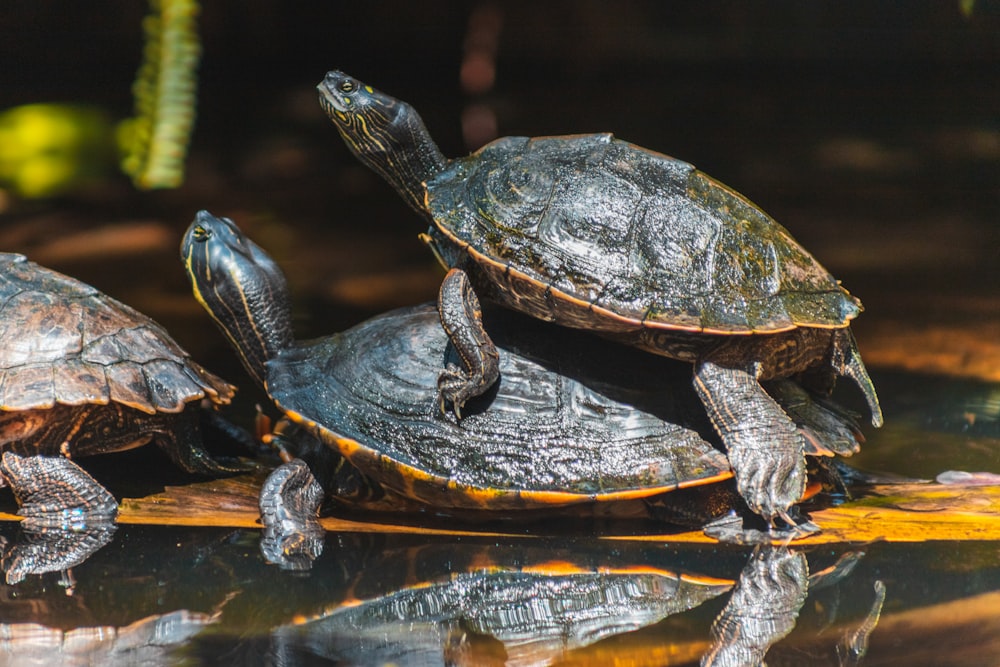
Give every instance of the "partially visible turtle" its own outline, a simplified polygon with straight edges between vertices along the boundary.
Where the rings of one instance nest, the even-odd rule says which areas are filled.
[[[837,375],[856,381],[867,399],[875,427],[883,423],[877,397],[848,326],[862,307],[785,229],[738,193],[686,163],[614,138],[611,134],[499,139],[465,158],[445,159],[413,107],[335,70],[319,84],[320,102],[353,153],[392,185],[432,225],[424,237],[444,266],[464,268],[483,297],[545,320],[597,332],[648,351],[693,363],[695,388],[726,447],[742,494],[751,508],[770,520],[783,516],[800,497],[806,484],[805,444],[791,419],[758,383],[763,380],[803,376],[819,391],[830,392]],[[487,366],[443,385],[443,395],[459,409],[465,400],[486,390],[496,379]]]
[[[289,419],[344,456],[363,476],[394,495],[438,509],[517,510],[594,502],[649,498],[679,488],[705,486],[732,477],[728,459],[706,439],[715,436],[688,383],[686,366],[621,346],[610,346],[584,333],[563,330],[555,337],[550,326],[513,313],[493,333],[495,347],[482,330],[479,308],[460,271],[451,275],[442,288],[460,293],[447,301],[464,307],[437,312],[432,304],[392,311],[338,334],[306,342],[294,342],[286,280],[277,264],[230,221],[201,211],[183,239],[181,253],[195,295],[229,339],[247,369]],[[801,390],[779,399],[800,417],[817,454],[849,451],[857,446],[850,417],[804,398]],[[438,378],[441,365],[468,366],[479,363],[497,365],[501,379],[488,395],[469,403],[462,421],[439,409]],[[280,485],[266,484],[261,508],[274,504]],[[487,341],[472,350],[489,352],[480,358],[465,354],[468,340]]]
[[[3,474],[21,505],[19,513],[35,523],[112,521],[118,509],[114,497],[69,458],[126,450],[154,440],[184,471],[219,476],[239,470],[216,461],[201,447],[199,422],[202,404],[223,405],[231,401],[235,388],[199,365],[153,320],[83,283],[38,265],[17,254],[0,254],[0,444]]]

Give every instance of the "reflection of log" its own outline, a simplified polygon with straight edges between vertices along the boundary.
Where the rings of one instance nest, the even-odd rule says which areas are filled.
[[[917,542],[933,540],[1000,540],[1000,486],[969,486],[926,484],[876,486],[862,499],[810,514],[822,530],[821,534],[799,541],[795,544],[813,544],[868,541]],[[257,474],[167,488],[163,493],[122,501],[118,522],[124,524],[185,525],[195,526],[260,527],[256,497],[264,474]],[[408,521],[366,522],[328,517],[320,521],[326,530],[357,532],[395,532],[419,534],[497,534],[491,531],[479,531],[471,523],[467,529],[421,527],[411,516]],[[698,531],[681,533],[618,536],[607,534],[614,539],[683,542],[713,542]],[[0,512],[0,520],[19,520],[14,514]]]

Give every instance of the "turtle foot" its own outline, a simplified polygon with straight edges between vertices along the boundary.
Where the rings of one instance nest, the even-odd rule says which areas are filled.
[[[187,472],[212,477],[225,477],[249,472],[254,469],[254,465],[237,459],[216,459],[200,446],[194,445],[187,447],[166,445],[161,447],[173,461],[181,468]]]
[[[0,469],[13,490],[20,507],[18,514],[24,518],[24,525],[37,528],[78,529],[96,525],[113,523],[116,517],[118,506],[114,497],[90,475],[70,460],[62,456],[23,456],[7,450],[0,460]]]
[[[323,490],[306,464],[300,459],[295,459],[275,469],[264,482],[261,490],[259,504],[264,531],[260,546],[262,554],[268,562],[287,570],[302,571],[310,569],[312,562],[322,553],[324,531],[317,519],[317,513],[324,496]]]
[[[797,433],[783,434],[760,447],[748,447],[740,440],[727,440],[729,459],[735,473],[738,490],[750,509],[770,521],[785,516],[791,507],[802,499],[805,492],[807,477],[806,463],[802,451],[801,437]]]
[[[742,368],[705,360],[696,364],[694,386],[726,448],[728,457],[736,478],[738,490],[750,509],[772,522],[801,500],[806,488],[807,474],[805,456],[806,444],[796,425],[779,404],[758,383],[753,367]]]
[[[235,459],[218,460],[202,447],[203,437],[203,426],[207,426],[227,439],[236,437],[235,425],[229,430],[224,426],[227,422],[220,416],[211,417],[190,412],[174,423],[172,430],[158,432],[153,439],[164,453],[179,467],[187,472],[212,477],[223,477],[248,472],[254,469],[254,465]]]
[[[451,404],[451,410],[457,419],[461,420],[461,410],[467,400],[475,396],[474,383],[470,383],[466,374],[454,364],[448,364],[445,370],[440,373],[437,383],[440,399],[440,409],[443,414],[447,412],[447,406]]]
[[[820,532],[819,526],[807,519],[796,522],[791,517],[780,525],[769,525],[752,517],[745,518],[733,511],[703,526],[703,531],[706,535],[724,543],[742,545],[784,545],[798,539]]]

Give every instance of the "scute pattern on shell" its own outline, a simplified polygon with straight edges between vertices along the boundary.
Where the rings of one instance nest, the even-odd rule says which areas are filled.
[[[784,331],[800,326],[842,328],[860,312],[860,305],[785,229],[742,196],[686,163],[613,138],[610,134],[533,138],[501,138],[468,157],[456,160],[427,184],[427,205],[440,230],[462,247],[468,246],[486,258],[522,272],[539,285],[643,325],[713,333],[759,333]]]
[[[218,404],[229,403],[235,388],[192,361],[162,327],[146,316],[79,281],[33,263],[20,255],[0,253],[0,364],[0,410],[24,410],[50,408],[56,404],[72,405],[120,403],[150,414],[158,412],[179,413],[189,402],[207,398]]]

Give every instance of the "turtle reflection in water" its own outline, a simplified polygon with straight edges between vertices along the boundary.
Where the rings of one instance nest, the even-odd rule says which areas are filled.
[[[0,536],[0,566],[7,584],[16,584],[24,580],[25,576],[52,572],[63,572],[67,589],[72,587],[72,576],[69,572],[71,568],[84,562],[92,555],[111,541],[116,531],[116,525],[98,522],[93,524],[66,529],[54,526],[24,525],[19,527],[19,535],[10,545],[5,537]]]
[[[450,544],[382,555],[376,567],[364,568],[341,601],[317,613],[304,615],[272,632],[270,651],[287,665],[310,664],[317,658],[350,664],[478,664],[543,665],[589,657],[581,650],[600,641],[652,626],[733,590],[731,596],[714,623],[709,650],[695,639],[704,635],[686,628],[683,619],[663,626],[662,635],[647,631],[644,641],[669,648],[670,655],[685,655],[679,644],[690,644],[696,655],[704,650],[702,664],[716,667],[759,666],[771,646],[787,635],[794,627],[810,587],[822,585],[823,579],[842,580],[856,561],[848,556],[821,574],[810,576],[805,555],[783,547],[761,546],[752,552],[737,582],[673,569],[664,563],[664,551],[623,545],[613,548],[583,542],[572,547],[534,546],[506,543],[470,553],[470,545]],[[876,610],[859,626],[870,634],[878,615]],[[612,648],[620,659],[628,655],[627,641]],[[451,569],[441,573],[442,563]]]
[[[15,585],[0,583],[0,665],[7,667],[38,665],[170,665],[183,663],[175,653],[206,628],[223,620],[223,611],[236,596],[232,575],[232,555],[245,553],[245,548],[232,546],[232,531],[134,526],[119,531],[111,545],[96,552],[86,563],[71,563],[79,555],[78,545],[69,544],[69,553],[59,552],[60,543],[55,538],[41,546],[13,523],[0,525],[0,545],[4,546],[3,565],[9,576],[20,568],[19,560],[39,564],[44,559],[22,558],[22,551],[45,550],[45,561],[56,564],[55,570],[74,565],[73,577],[45,574],[29,577]],[[115,531],[115,525],[88,526],[103,536]],[[50,530],[53,536],[74,535],[76,531]]]
[[[352,152],[391,184],[431,225],[425,239],[445,266],[466,270],[483,297],[544,320],[597,332],[642,349],[694,364],[694,386],[727,450],[740,491],[750,508],[772,522],[777,518],[794,523],[789,511],[806,489],[806,442],[789,416],[758,381],[798,376],[818,391],[829,392],[838,376],[850,377],[863,391],[876,426],[883,422],[876,394],[848,327],[862,307],[784,228],[739,194],[686,163],[603,134],[532,138],[500,138],[465,158],[445,159],[413,107],[336,70],[319,83],[320,103]],[[496,378],[495,366],[470,367],[460,379],[444,373],[446,396],[458,410],[465,400],[486,390]]]
[[[140,665],[175,664],[170,654],[189,642],[191,638],[219,620],[221,612],[207,613],[178,610],[141,619],[124,627],[104,626],[81,627],[65,630],[36,623],[0,623],[0,664],[23,665],[102,665],[106,667]]]
[[[203,403],[213,407],[230,403],[234,388],[193,361],[157,323],[131,308],[74,279],[28,261],[21,255],[0,253],[0,443],[3,479],[11,486],[27,523],[61,525],[112,521],[118,509],[114,497],[70,458],[125,450],[153,441],[187,472],[217,476],[242,470],[214,460],[201,446],[200,421],[216,419],[214,410],[201,410]],[[220,419],[214,423],[232,436],[240,437]]]
[[[341,500],[387,500],[386,507],[417,503],[435,510],[516,511],[607,501],[646,500],[677,489],[708,487],[725,495],[726,501],[698,506],[699,521],[726,512],[740,502],[736,494],[720,492],[718,483],[733,476],[725,456],[710,442],[715,436],[686,381],[685,366],[568,330],[553,331],[544,324],[511,313],[492,333],[498,344],[490,353],[500,370],[500,382],[490,394],[469,404],[461,422],[438,408],[437,379],[442,362],[469,364],[444,331],[482,333],[478,305],[458,273],[443,286],[465,295],[464,309],[436,312],[432,304],[389,312],[339,334],[303,343],[293,342],[287,288],[280,267],[230,221],[200,212],[182,242],[182,256],[196,296],[225,332],[250,373],[292,421],[348,459],[329,486]],[[825,454],[857,447],[854,419],[824,399],[814,399],[793,381],[778,381],[773,394],[797,420],[814,453]],[[303,465],[288,464],[274,472],[262,490],[261,507],[266,525],[280,520],[284,512],[313,514],[320,499]],[[669,519],[675,506],[669,493],[654,501],[658,512]],[[739,540],[747,538],[739,525],[719,536]]]

